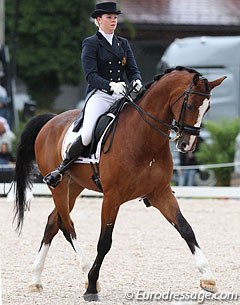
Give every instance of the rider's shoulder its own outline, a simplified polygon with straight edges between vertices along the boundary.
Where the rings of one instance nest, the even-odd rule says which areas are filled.
[[[117,34],[117,37],[116,35],[117,39],[124,43],[128,43],[128,39],[124,38],[125,37],[119,36]]]
[[[88,43],[93,44],[97,44],[98,42],[98,40],[96,34],[88,37],[87,37],[83,40],[83,44],[90,44]]]

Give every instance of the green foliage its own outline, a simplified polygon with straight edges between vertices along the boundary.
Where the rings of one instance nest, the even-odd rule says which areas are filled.
[[[236,142],[236,138],[240,130],[240,119],[233,120],[224,120],[218,123],[210,122],[210,121],[205,123],[206,129],[210,132],[211,138],[211,143],[209,144],[205,142],[201,144],[199,151],[195,154],[199,164],[215,164],[233,162],[234,160],[235,148]],[[233,167],[227,167],[225,168],[218,168],[214,169],[215,174],[217,179],[217,184],[223,186],[230,185],[230,175],[233,170]]]
[[[29,91],[33,98],[39,102],[41,106],[48,106],[58,92],[59,86],[64,83],[78,84],[81,76],[81,63],[80,59],[82,40],[87,36],[92,34],[95,29],[94,25],[90,22],[90,15],[94,8],[95,1],[73,0],[69,1],[61,0],[55,0],[47,1],[35,0],[29,1],[25,0],[6,0],[6,37],[7,43],[10,47],[10,51],[13,55],[16,39],[17,41],[17,75],[27,83]],[[14,33],[14,23],[16,19],[16,2],[19,1],[19,16],[18,20],[17,33]]]

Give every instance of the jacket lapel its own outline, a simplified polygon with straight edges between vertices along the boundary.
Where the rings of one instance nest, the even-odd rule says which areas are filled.
[[[114,35],[113,40],[113,48],[115,51],[118,57],[122,60],[122,59],[125,54],[124,55],[124,50],[122,46],[122,42],[118,39],[118,37]]]
[[[116,56],[120,59],[122,60],[123,54],[124,53],[120,52],[122,48],[121,47],[121,43],[115,35],[113,37],[113,45],[110,45],[110,44],[103,36],[100,32],[97,32],[96,35],[101,46],[106,49],[110,52]]]

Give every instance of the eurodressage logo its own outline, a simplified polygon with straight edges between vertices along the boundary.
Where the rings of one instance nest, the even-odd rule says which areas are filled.
[[[125,297],[127,300],[132,301],[146,302],[153,301],[176,301],[176,305],[186,304],[190,305],[189,301],[193,301],[197,302],[196,304],[202,304],[206,301],[236,301],[240,299],[240,295],[236,292],[221,292],[213,294],[206,292],[198,292],[194,293],[188,292],[182,292],[180,293],[169,290],[166,292],[155,292],[145,291],[140,289],[136,291],[130,291],[126,292]],[[182,301],[187,302],[182,304]]]

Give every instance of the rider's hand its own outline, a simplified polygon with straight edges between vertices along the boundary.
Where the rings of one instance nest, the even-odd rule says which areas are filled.
[[[126,93],[126,83],[124,82],[110,82],[110,90],[117,94],[122,94]]]
[[[137,79],[138,80],[134,80],[133,83],[134,90],[135,92],[139,92],[141,90],[142,86],[141,80]]]

